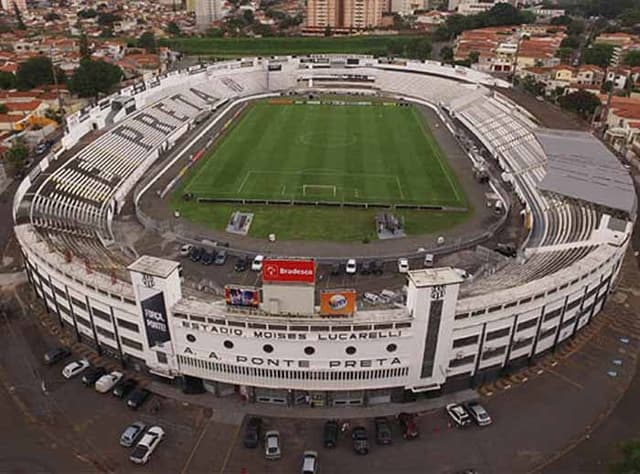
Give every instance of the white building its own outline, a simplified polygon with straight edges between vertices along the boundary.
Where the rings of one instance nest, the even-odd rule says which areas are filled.
[[[517,4],[517,0],[449,0],[449,4],[448,9],[451,11],[455,11],[460,14],[465,15],[469,15],[481,13],[489,10],[498,3],[509,3],[515,7]]]
[[[224,0],[196,0],[195,10],[196,14],[196,27],[201,31],[205,30],[210,26],[212,22],[220,20],[224,17],[225,13],[224,4]]]

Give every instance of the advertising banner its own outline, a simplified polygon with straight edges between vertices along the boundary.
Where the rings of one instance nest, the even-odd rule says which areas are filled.
[[[265,259],[263,263],[262,276],[263,282],[290,282],[315,283],[315,262],[312,260]]]
[[[320,313],[323,315],[350,315],[354,313],[356,308],[356,291],[352,289],[348,289],[346,290],[330,290],[321,292],[320,297]]]
[[[228,305],[251,307],[258,308],[260,301],[260,297],[259,290],[255,288],[246,288],[230,286],[225,286],[224,290],[225,300]]]
[[[170,336],[167,315],[164,298],[162,291],[141,301],[141,305],[147,336],[149,347],[152,348],[163,343],[170,341]]]

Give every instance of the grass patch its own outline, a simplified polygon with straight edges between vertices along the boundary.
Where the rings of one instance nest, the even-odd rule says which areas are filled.
[[[206,37],[178,38],[167,40],[161,40],[160,44],[170,47],[189,55],[216,56],[220,57],[241,56],[302,55],[306,54],[335,53],[342,53],[386,55],[391,44],[399,44],[411,41],[415,36],[388,36],[368,36],[319,38],[315,37],[276,37],[254,38],[212,38]]]

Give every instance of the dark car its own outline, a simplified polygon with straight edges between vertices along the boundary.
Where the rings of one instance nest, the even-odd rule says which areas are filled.
[[[323,441],[325,448],[332,448],[336,447],[338,439],[339,429],[338,423],[333,420],[325,422],[323,436]]]
[[[364,261],[366,262],[363,262],[361,267],[360,269],[360,273],[364,275],[367,275],[372,273],[372,262],[368,261]]]
[[[248,421],[245,427],[244,440],[244,446],[247,448],[254,448],[258,447],[260,437],[262,428],[262,419],[255,417],[251,417]]]
[[[341,273],[341,266],[339,263],[335,263],[331,265],[330,274],[332,276],[339,276]]]
[[[403,438],[408,440],[415,439],[419,437],[419,432],[415,418],[414,414],[404,413],[400,413],[398,416],[398,420],[403,434]]]
[[[137,384],[137,381],[129,378],[130,379],[125,379],[119,382],[113,389],[112,394],[118,398],[125,398],[132,390],[136,388]]]
[[[378,275],[382,275],[384,270],[383,269],[383,262],[381,261],[373,261],[371,264],[371,273]]]
[[[496,247],[496,251],[501,254],[507,257],[514,258],[517,256],[517,251],[515,247],[511,244],[498,243]]]
[[[367,433],[365,428],[361,426],[353,428],[352,434],[353,448],[356,453],[362,455],[368,454],[369,447],[368,446],[368,438]]]
[[[137,388],[130,394],[127,400],[127,406],[132,409],[135,410],[139,409],[148,399],[151,395],[151,392],[149,390],[141,388]]]
[[[246,259],[244,258],[239,258],[236,262],[234,266],[234,271],[239,272],[243,272],[247,270],[248,264]]]
[[[90,368],[85,371],[82,377],[82,383],[89,387],[94,386],[97,380],[108,372],[106,370],[104,367],[96,367],[94,368]]]
[[[192,247],[189,252],[189,258],[194,262],[198,262],[202,257],[205,252],[204,248],[198,247]]]
[[[214,264],[217,265],[224,265],[226,262],[227,258],[227,254],[225,250],[222,250],[218,251],[215,257]]]
[[[65,347],[56,347],[46,352],[43,357],[45,365],[53,365],[71,355],[71,353],[69,349]]]
[[[201,257],[200,262],[204,265],[210,265],[215,262],[214,261],[216,257],[215,252],[213,251],[204,251]]]
[[[380,445],[388,445],[392,443],[392,434],[391,427],[388,421],[385,417],[376,417],[374,420],[376,439],[376,443]]]

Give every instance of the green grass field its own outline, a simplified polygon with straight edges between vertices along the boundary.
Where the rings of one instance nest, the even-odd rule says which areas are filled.
[[[304,206],[250,206],[189,202],[180,198],[186,193],[192,193],[197,197],[229,199],[259,199],[436,205],[468,208],[466,197],[419,111],[415,107],[339,105],[274,105],[267,102],[258,102],[249,107],[209,153],[187,175],[172,197],[172,207],[181,211],[183,217],[217,228],[224,228],[232,210],[247,210],[257,213],[250,234],[262,237],[273,231],[282,239],[309,239],[354,240],[374,237],[374,209],[311,208]],[[407,232],[415,234],[441,231],[466,219],[471,212],[408,211],[403,214],[407,220]]]
[[[187,178],[183,191],[192,193],[197,197],[247,199],[274,199],[395,204],[402,203],[465,207],[465,199],[436,142],[426,128],[416,108],[395,106],[275,105],[260,101],[247,110],[214,150]]]
[[[387,54],[391,44],[397,45],[409,42],[414,36],[391,36],[365,36],[320,38],[316,37],[276,37],[254,38],[223,38],[203,37],[177,38],[166,40],[161,40],[161,44],[190,55],[199,55],[223,57],[236,56],[264,56],[289,54],[296,55],[320,53],[343,53],[383,55]]]

